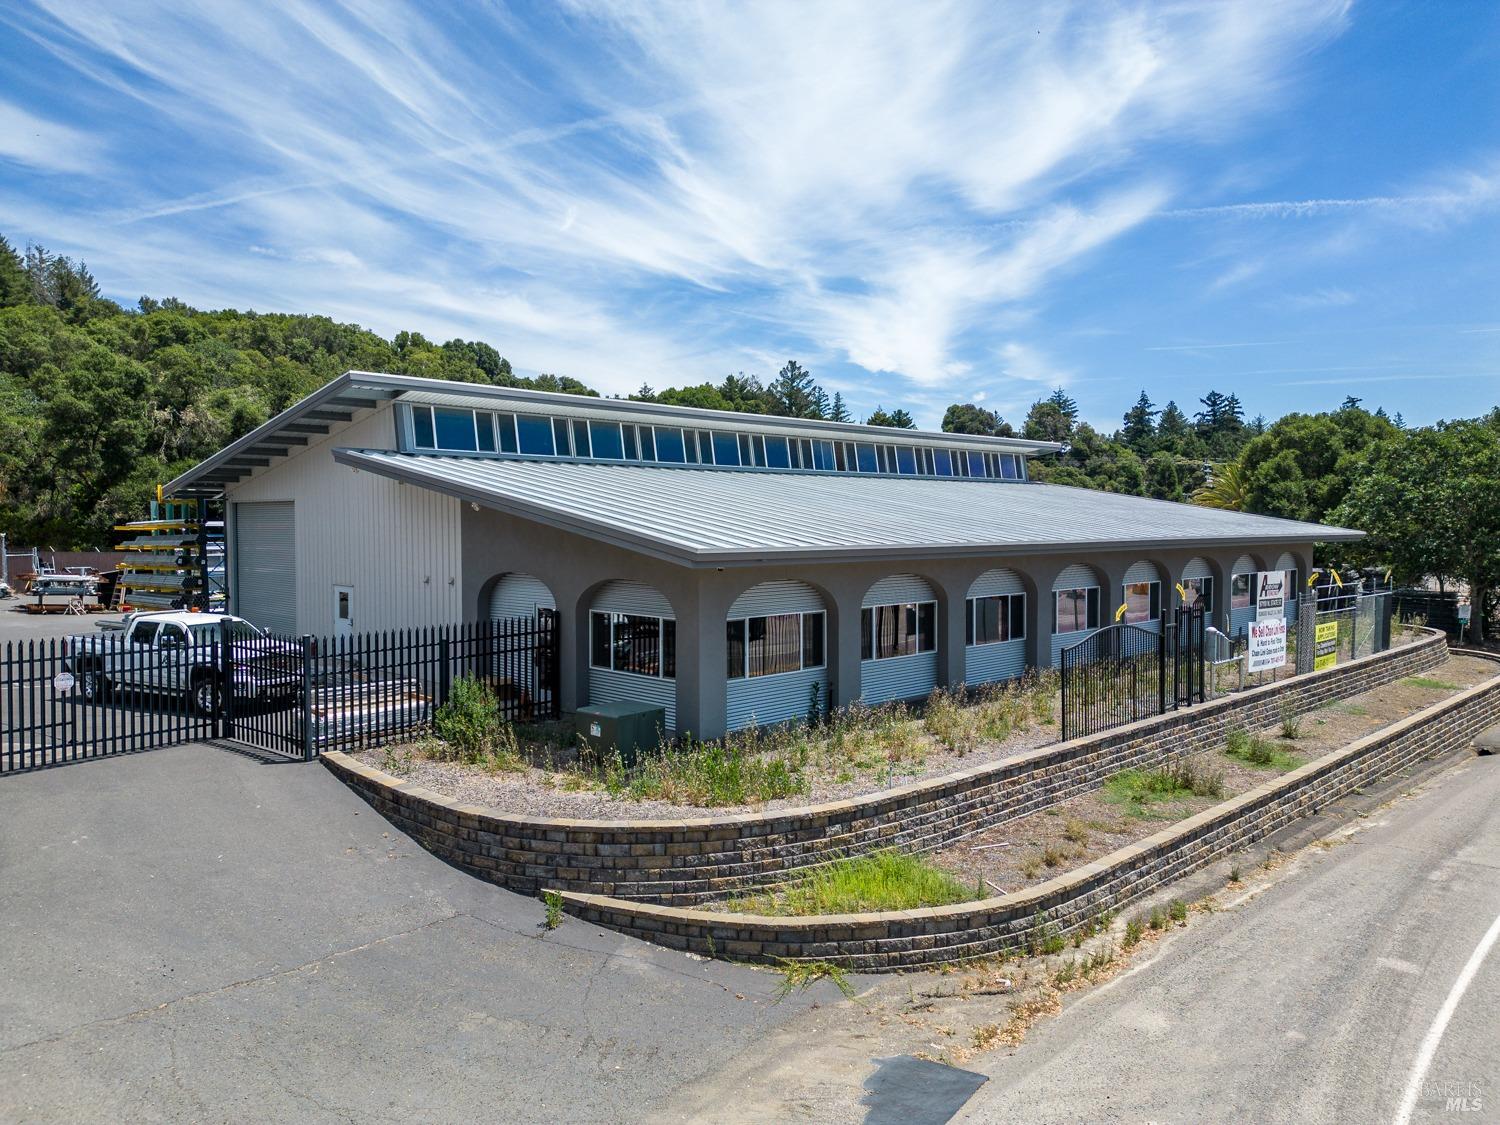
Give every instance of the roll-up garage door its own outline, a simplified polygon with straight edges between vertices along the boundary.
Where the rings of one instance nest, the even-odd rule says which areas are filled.
[[[235,558],[236,588],[235,613],[273,633],[293,634],[297,632],[296,605],[296,569],[294,503],[287,502],[239,502],[235,504]]]

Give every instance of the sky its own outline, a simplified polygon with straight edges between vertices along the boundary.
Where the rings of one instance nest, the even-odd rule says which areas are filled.
[[[162,5],[115,0],[0,5],[0,235],[84,259],[113,299],[175,296],[197,307],[322,313],[391,335],[400,330],[489,341],[521,372],[572,375],[608,394],[710,381],[741,371],[769,378],[791,357],[859,412],[903,406],[934,429],[949,402],[979,402],[1018,422],[1031,402],[1063,386],[1094,425],[1112,430],[1140,392],[1193,412],[1208,389],[1237,393],[1250,416],[1334,408],[1349,394],[1418,424],[1479,413],[1500,402],[1500,9],[1489,2],[1026,3],[868,0],[659,6],[618,3],[407,5],[386,2]]]

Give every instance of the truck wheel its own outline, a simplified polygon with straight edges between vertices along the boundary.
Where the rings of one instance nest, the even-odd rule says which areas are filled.
[[[84,701],[90,704],[101,704],[107,701],[110,693],[110,685],[98,666],[90,664],[80,668],[77,679],[78,690]]]
[[[194,683],[189,693],[192,710],[201,717],[210,718],[218,715],[222,705],[221,693],[217,677],[211,676],[202,676]]]

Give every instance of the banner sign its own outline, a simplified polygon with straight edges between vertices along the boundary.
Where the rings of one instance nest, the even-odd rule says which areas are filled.
[[[1259,619],[1248,622],[1247,672],[1251,673],[1283,667],[1287,664],[1287,622],[1283,616]]]
[[[1287,573],[1283,571],[1267,571],[1256,574],[1256,619],[1262,621],[1274,618],[1284,619],[1288,592]]]
[[[1314,670],[1319,670],[1336,665],[1339,643],[1339,622],[1335,620],[1316,624],[1315,631]]]

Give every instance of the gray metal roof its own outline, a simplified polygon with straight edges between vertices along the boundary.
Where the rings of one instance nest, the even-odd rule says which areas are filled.
[[[961,435],[805,419],[797,419],[649,403],[350,370],[167,484],[164,489],[167,495],[216,494],[229,485],[349,421],[361,410],[372,409],[393,398],[482,409],[530,411],[704,428],[732,428],[816,438],[941,445],[1027,454],[1056,452],[1061,444],[1024,439]]]
[[[408,454],[384,451],[341,449],[333,455],[341,463],[671,561],[700,566],[808,559],[835,560],[859,557],[928,558],[973,555],[1018,555],[1135,547],[1247,546],[1358,539],[1364,532],[1054,485],[973,480],[780,473]]]

